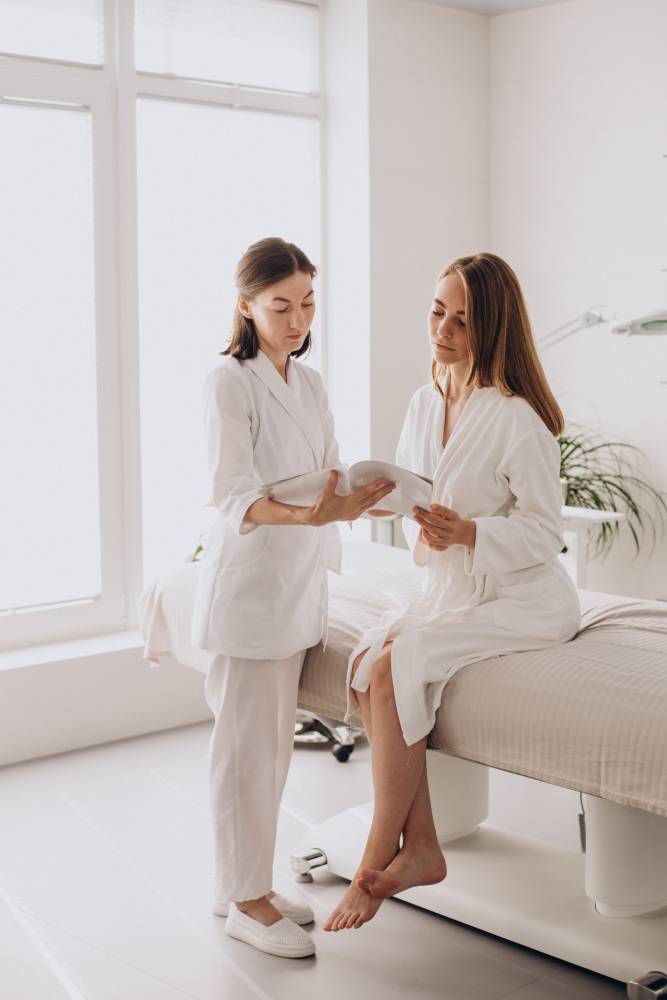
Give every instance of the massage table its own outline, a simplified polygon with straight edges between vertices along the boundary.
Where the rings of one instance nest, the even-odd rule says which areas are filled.
[[[406,889],[397,898],[629,984],[630,997],[667,996],[667,977],[663,993],[659,970],[667,970],[667,604],[581,590],[582,628],[573,641],[554,648],[492,657],[461,669],[447,684],[428,745],[427,765],[436,829],[447,860],[448,876],[441,884]],[[342,575],[329,574],[329,630],[326,650],[321,644],[308,651],[301,678],[299,708],[317,717],[341,721],[345,713],[347,660],[362,631],[376,623],[385,609],[401,605],[419,593],[425,576],[406,550],[370,543],[345,544]],[[498,769],[580,792],[583,811],[579,852],[489,824],[489,769]],[[212,654],[189,645],[190,618],[198,567],[192,562],[156,582],[141,598],[146,659],[156,662],[166,653],[205,673]],[[291,862],[297,879],[312,880],[312,871],[325,864],[328,870],[348,880],[355,874],[370,825],[372,802],[344,810],[308,832],[295,847]],[[362,726],[360,716],[350,722]]]

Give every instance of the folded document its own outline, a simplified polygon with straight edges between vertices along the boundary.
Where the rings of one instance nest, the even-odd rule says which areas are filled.
[[[432,480],[390,463],[368,460],[355,463],[348,469],[337,469],[339,476],[336,492],[340,496],[348,495],[380,478],[385,478],[395,483],[397,487],[379,501],[379,509],[413,518],[413,507],[417,505],[428,508],[431,504]],[[265,485],[262,489],[265,495],[281,502],[302,506],[310,506],[326,486],[331,469],[307,473]]]

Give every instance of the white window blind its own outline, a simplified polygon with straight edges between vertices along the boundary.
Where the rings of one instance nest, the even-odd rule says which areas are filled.
[[[136,0],[135,29],[135,54],[137,70],[271,89],[315,94],[318,90],[318,8],[310,4],[281,0]]]
[[[26,105],[0,104],[0,245],[2,360],[0,367],[0,454],[2,458],[2,495],[0,499],[0,611],[90,598],[101,593],[98,469],[92,161],[90,113],[83,110],[65,110]]]
[[[302,247],[316,266],[320,261],[319,121],[312,118],[237,110],[215,106],[140,99],[137,115],[141,397],[144,578],[146,582],[182,563],[195,548],[198,534],[210,524],[201,403],[203,376],[218,363],[228,340],[235,297],[233,278],[236,263],[249,244],[265,236],[278,235]],[[306,360],[318,366],[318,350]],[[317,317],[313,333],[319,349]]]
[[[103,61],[103,0],[0,0],[0,53],[38,57],[100,65]]]

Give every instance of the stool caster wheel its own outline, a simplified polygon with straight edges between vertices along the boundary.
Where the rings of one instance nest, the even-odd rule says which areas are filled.
[[[346,762],[349,758],[354,748],[353,745],[343,745],[337,742],[333,744],[331,751],[338,761],[342,762]]]

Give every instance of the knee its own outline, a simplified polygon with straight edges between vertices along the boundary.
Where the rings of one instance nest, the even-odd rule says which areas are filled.
[[[371,674],[371,686],[378,692],[389,695],[393,697],[393,682],[391,670],[391,649],[386,649],[373,664]]]
[[[367,651],[368,650],[363,650],[356,658],[353,663],[352,668],[350,679],[352,680],[355,676],[361,662]]]

